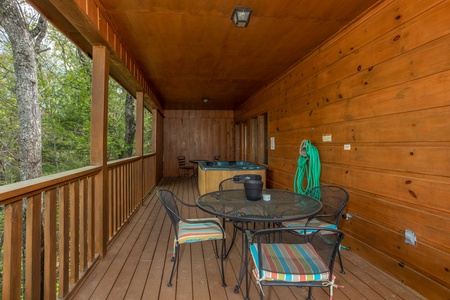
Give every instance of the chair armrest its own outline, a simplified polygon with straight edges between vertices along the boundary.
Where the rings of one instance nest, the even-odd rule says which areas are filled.
[[[183,205],[189,207],[197,207],[197,204],[196,203],[192,204],[185,202],[176,196],[174,194],[174,198]]]

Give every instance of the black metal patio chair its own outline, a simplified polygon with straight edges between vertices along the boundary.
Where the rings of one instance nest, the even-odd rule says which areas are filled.
[[[285,286],[308,287],[308,299],[311,299],[312,287],[329,287],[330,300],[333,298],[333,287],[338,287],[334,282],[335,278],[333,271],[334,262],[342,239],[344,235],[341,230],[318,227],[308,227],[300,226],[291,228],[283,227],[265,229],[254,232],[247,231],[249,242],[250,253],[255,267],[253,271],[256,281],[260,286],[260,299],[264,299],[264,286]]]
[[[323,185],[310,189],[305,194],[321,201],[322,205],[322,209],[315,216],[308,219],[285,222],[281,225],[285,227],[311,226],[332,229],[338,229],[341,217],[349,198],[348,192],[342,187],[330,185]],[[341,273],[345,273],[341,257],[340,250],[338,252],[341,269]]]
[[[179,259],[179,246],[183,244],[207,241],[213,241],[216,257],[219,258],[217,240],[222,240],[221,255],[221,268],[222,286],[226,287],[223,261],[225,254],[225,242],[226,234],[218,218],[186,219],[181,217],[178,209],[177,202],[188,207],[196,207],[196,205],[183,202],[183,201],[174,195],[172,191],[162,189],[157,192],[158,198],[165,208],[171,220],[174,233],[174,247],[171,261],[173,262],[172,270],[168,284],[169,287],[172,286],[172,280],[176,264]]]

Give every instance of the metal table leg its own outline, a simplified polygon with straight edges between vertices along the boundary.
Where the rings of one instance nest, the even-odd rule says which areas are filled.
[[[247,237],[244,230],[248,229],[248,225],[249,224],[245,223],[245,226],[240,227],[236,225],[234,227],[241,231],[242,235],[242,256],[239,276],[237,285],[234,288],[234,293],[239,293],[239,290],[241,286],[243,280],[245,275],[245,298],[243,299],[249,299],[249,288],[248,267],[248,246],[247,248],[248,242]]]

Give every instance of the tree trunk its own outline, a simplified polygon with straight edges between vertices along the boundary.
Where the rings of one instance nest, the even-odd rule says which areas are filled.
[[[0,24],[4,29],[11,44],[14,59],[15,87],[15,92],[17,101],[19,124],[19,158],[20,178],[22,181],[39,177],[42,175],[42,145],[41,122],[41,114],[38,99],[38,83],[36,57],[36,53],[39,53],[41,43],[46,34],[47,26],[47,21],[40,15],[38,23],[32,30],[28,30],[28,25],[19,6],[19,2],[14,0],[0,0]],[[22,260],[25,256],[26,227],[22,226]],[[22,221],[26,225],[26,199],[23,199],[22,204],[23,208]],[[41,275],[41,296],[43,291],[42,287],[43,279]],[[43,241],[43,235],[41,235],[41,244]],[[22,272],[23,277],[26,272]]]
[[[125,144],[126,150],[122,153],[121,158],[130,157],[133,155],[134,143],[136,129],[135,112],[135,100],[131,95],[127,93],[126,97],[125,106]]]
[[[0,24],[4,29],[7,34],[12,47],[14,60],[14,70],[16,79],[15,86],[20,129],[19,130],[19,154],[20,176],[21,180],[26,180],[42,176],[42,156],[41,127],[41,114],[38,99],[38,89],[36,59],[36,50],[45,35],[46,21],[41,17],[38,26],[33,29],[36,45],[18,6],[18,2],[11,0],[0,0]]]

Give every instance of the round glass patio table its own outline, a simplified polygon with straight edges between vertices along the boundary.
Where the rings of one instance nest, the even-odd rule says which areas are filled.
[[[257,200],[255,201],[247,200],[244,189],[236,189],[234,190],[226,190],[207,193],[198,197],[196,202],[198,207],[204,211],[213,215],[229,219],[236,223],[235,227],[244,233],[247,228],[246,224],[251,222],[280,223],[293,220],[305,219],[313,216],[319,212],[322,206],[320,201],[309,196],[284,190],[267,189],[263,190],[263,196],[270,197],[270,200]],[[238,293],[243,279],[245,275],[245,299],[249,299],[248,259],[247,248],[247,237],[245,233],[242,239],[242,257],[240,273],[238,279],[238,284],[234,287],[234,292]],[[242,226],[236,224],[242,222]]]
[[[199,208],[213,215],[231,219],[237,222],[280,222],[303,219],[313,216],[319,212],[322,206],[320,201],[309,196],[304,195],[285,190],[267,189],[263,190],[263,195],[270,195],[270,200],[267,201],[262,199],[254,201],[248,200],[246,198],[244,189],[236,189],[234,190],[226,190],[207,193],[198,197],[196,203]]]

